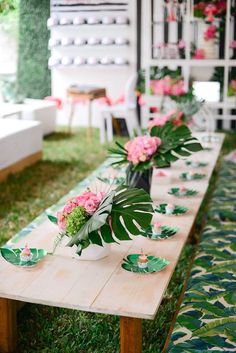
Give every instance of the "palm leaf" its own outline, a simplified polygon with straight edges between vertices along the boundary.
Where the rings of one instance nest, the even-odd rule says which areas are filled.
[[[130,240],[132,236],[141,235],[141,228],[146,228],[151,222],[153,211],[152,201],[150,197],[144,190],[140,189],[128,188],[125,186],[121,186],[115,190],[111,191],[109,195],[102,202],[97,210],[84,226],[80,230],[70,241],[67,246],[78,245],[78,253],[80,254],[83,249],[84,243],[87,247],[87,241],[89,239],[90,243],[101,245],[105,242],[108,243],[116,242],[120,240]],[[108,218],[110,218],[110,222],[109,224]]]

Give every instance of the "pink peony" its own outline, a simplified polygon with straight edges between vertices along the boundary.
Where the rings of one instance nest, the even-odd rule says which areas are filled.
[[[178,44],[178,48],[180,49],[184,49],[186,46],[185,41],[182,39],[181,39]]]
[[[210,25],[206,28],[208,29],[204,32],[204,39],[207,41],[211,39],[217,38],[216,37],[217,27],[214,25]]]
[[[124,146],[128,154],[127,158],[129,162],[134,163],[132,164],[137,164],[141,162],[146,162],[144,161],[149,160],[156,151],[158,146],[162,143],[161,142],[160,138],[156,137],[143,136],[139,136],[129,141]]]
[[[196,49],[195,53],[194,51],[193,59],[199,59],[197,60],[201,59],[204,59],[205,57],[205,51],[202,49]]]
[[[58,225],[61,230],[65,230],[66,226],[66,219],[63,213],[64,212],[58,211],[60,212],[57,212]]]
[[[232,49],[236,49],[236,40],[232,40],[229,47]]]
[[[204,12],[205,15],[207,16],[206,21],[213,22],[214,20],[214,15],[217,14],[218,10],[216,5],[214,4],[208,4],[205,9]]]

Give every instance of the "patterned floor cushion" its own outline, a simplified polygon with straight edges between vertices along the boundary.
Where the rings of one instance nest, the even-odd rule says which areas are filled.
[[[207,214],[207,218],[210,219],[222,221],[232,221],[236,222],[236,203],[231,200],[232,201],[226,201],[218,200],[218,202],[215,202],[213,205],[212,202],[209,206],[209,208]]]
[[[198,253],[194,262],[184,299],[179,312],[171,338],[170,344],[167,350],[168,353],[179,353],[236,352],[236,225],[233,223],[222,223],[211,222],[206,227],[203,233]]]

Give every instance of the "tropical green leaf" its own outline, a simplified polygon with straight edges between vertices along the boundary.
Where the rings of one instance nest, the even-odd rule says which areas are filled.
[[[56,217],[52,215],[47,215],[48,218],[52,223],[57,224],[58,224],[58,220],[57,217]]]
[[[81,249],[81,245],[87,238],[92,243],[100,245],[104,242],[110,243],[125,240],[130,240],[132,236],[141,235],[141,228],[147,228],[151,221],[153,214],[153,210],[152,201],[149,195],[142,189],[129,188],[125,186],[121,186],[115,190],[111,191],[109,195],[102,202],[97,210],[75,236],[69,241],[68,246],[77,245],[79,249]]]

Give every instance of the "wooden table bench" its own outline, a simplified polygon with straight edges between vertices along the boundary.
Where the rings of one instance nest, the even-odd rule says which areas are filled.
[[[178,175],[186,169],[184,161],[176,162],[171,169],[174,178],[171,185],[156,185],[154,179],[152,191],[155,201],[159,203],[172,201],[173,197],[167,193],[171,186],[185,185],[200,191],[198,195],[192,198],[176,199],[175,203],[189,206],[189,212],[182,216],[176,217],[170,217],[156,214],[155,218],[163,224],[178,227],[179,231],[176,236],[162,241],[155,242],[143,237],[137,237],[132,241],[112,245],[112,254],[107,258],[97,261],[79,261],[75,259],[58,256],[48,256],[40,263],[36,267],[27,269],[14,267],[0,257],[0,308],[1,312],[0,329],[0,351],[11,353],[16,347],[16,301],[34,303],[98,313],[108,314],[120,316],[120,347],[121,353],[142,353],[142,319],[154,319],[179,258],[182,250],[194,224],[195,219],[205,194],[208,188],[208,183],[220,152],[223,140],[223,134],[218,134],[219,140],[212,151],[201,151],[193,157],[199,160],[209,162],[208,166],[202,169],[208,176],[204,179],[197,181],[181,182]],[[141,247],[145,253],[167,258],[172,263],[159,273],[148,275],[138,274],[127,272],[121,268],[122,259],[128,254],[140,252]],[[53,241],[59,230],[47,220],[39,226],[17,244],[17,246],[23,246],[26,242],[32,247],[42,247],[52,251]]]

